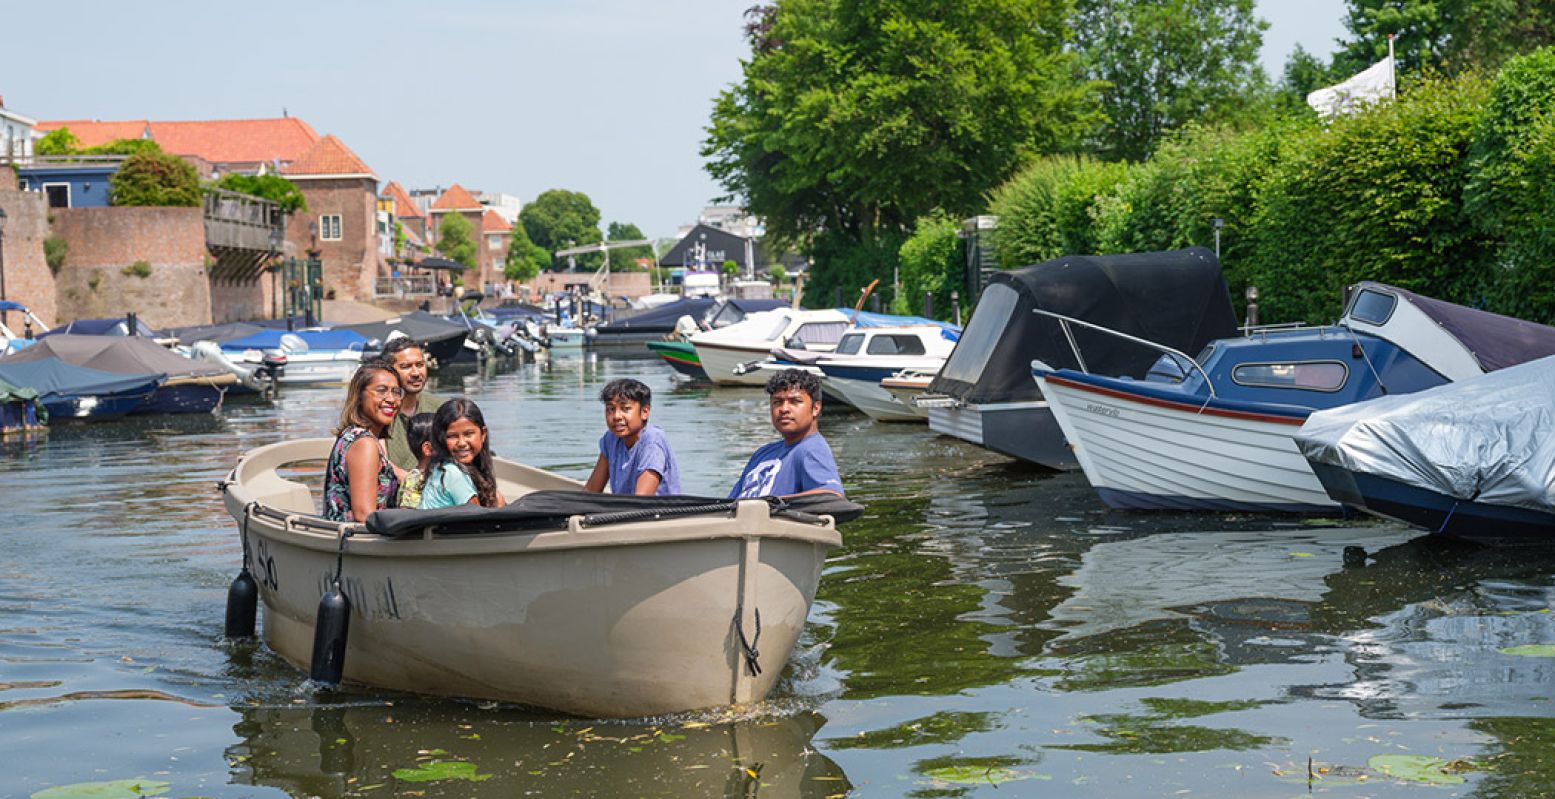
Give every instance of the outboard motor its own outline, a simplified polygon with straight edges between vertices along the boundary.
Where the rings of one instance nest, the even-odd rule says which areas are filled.
[[[371,338],[363,346],[361,360],[364,363],[371,360],[376,360],[381,357],[385,344],[383,340],[376,338]]]
[[[285,368],[289,357],[279,349],[269,349],[262,352],[260,364],[255,371],[256,377],[269,384],[269,393],[274,397],[278,392],[279,380],[284,376]]]

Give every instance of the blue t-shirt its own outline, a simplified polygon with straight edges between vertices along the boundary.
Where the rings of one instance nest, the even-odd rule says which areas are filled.
[[[797,494],[816,489],[825,489],[842,493],[843,488],[832,452],[822,435],[815,433],[790,446],[780,439],[764,446],[753,454],[730,494],[730,498],[748,498]]]
[[[633,495],[639,475],[648,470],[659,473],[660,482],[655,492],[657,496],[682,494],[676,462],[670,445],[661,428],[648,423],[642,430],[635,445],[629,448],[614,433],[607,431],[599,441],[600,451],[605,458],[609,469],[609,486],[612,493],[619,495]]]
[[[478,493],[470,477],[455,464],[444,462],[432,468],[426,479],[419,506],[420,509],[433,509],[451,507],[467,504]]]

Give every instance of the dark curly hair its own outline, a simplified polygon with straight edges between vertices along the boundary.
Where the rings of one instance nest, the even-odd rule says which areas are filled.
[[[395,336],[384,344],[378,356],[381,360],[392,364],[394,355],[402,351],[413,348],[422,350],[425,355],[425,350],[421,343],[409,336]]]
[[[634,402],[642,407],[652,407],[652,393],[650,388],[640,381],[629,378],[620,378],[612,381],[605,385],[599,394],[599,398],[602,403],[608,403],[614,400],[624,400]]]
[[[795,389],[805,392],[813,402],[820,403],[822,396],[821,381],[819,377],[809,372],[798,369],[787,369],[775,373],[767,382],[765,389],[769,396],[784,391]]]

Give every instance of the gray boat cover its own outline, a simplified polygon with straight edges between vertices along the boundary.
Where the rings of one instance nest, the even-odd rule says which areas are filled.
[[[1411,394],[1392,395],[1314,413],[1293,437],[1304,456],[1311,461],[1388,479],[1461,500],[1555,513],[1555,356],[1545,358]]]
[[[731,511],[735,501],[724,498],[689,496],[643,496],[602,494],[569,490],[544,490],[530,493],[501,508],[487,508],[471,505],[432,510],[400,509],[381,510],[370,514],[365,524],[369,532],[392,538],[421,535],[426,528],[435,526],[439,535],[530,532],[564,527],[571,516],[584,516],[586,524],[605,524]],[[768,497],[774,515],[784,515],[803,521],[826,514],[840,523],[857,518],[864,511],[863,507],[836,494],[811,494],[783,499]]]
[[[230,377],[230,373],[225,367],[181,356],[146,338],[63,334],[39,340],[33,345],[0,360],[5,363],[25,363],[55,358],[74,365],[124,374],[164,374],[169,379],[192,377]]]

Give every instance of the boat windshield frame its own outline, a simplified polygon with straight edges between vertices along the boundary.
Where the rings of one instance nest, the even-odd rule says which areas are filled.
[[[1069,325],[1077,325],[1156,350],[1187,362],[1200,374],[1211,399],[1217,399],[1214,386],[1207,373],[1197,361],[1177,349],[1079,319],[1034,307],[1031,312],[1054,319],[1059,322],[1060,326],[1082,372],[1091,375]]]

